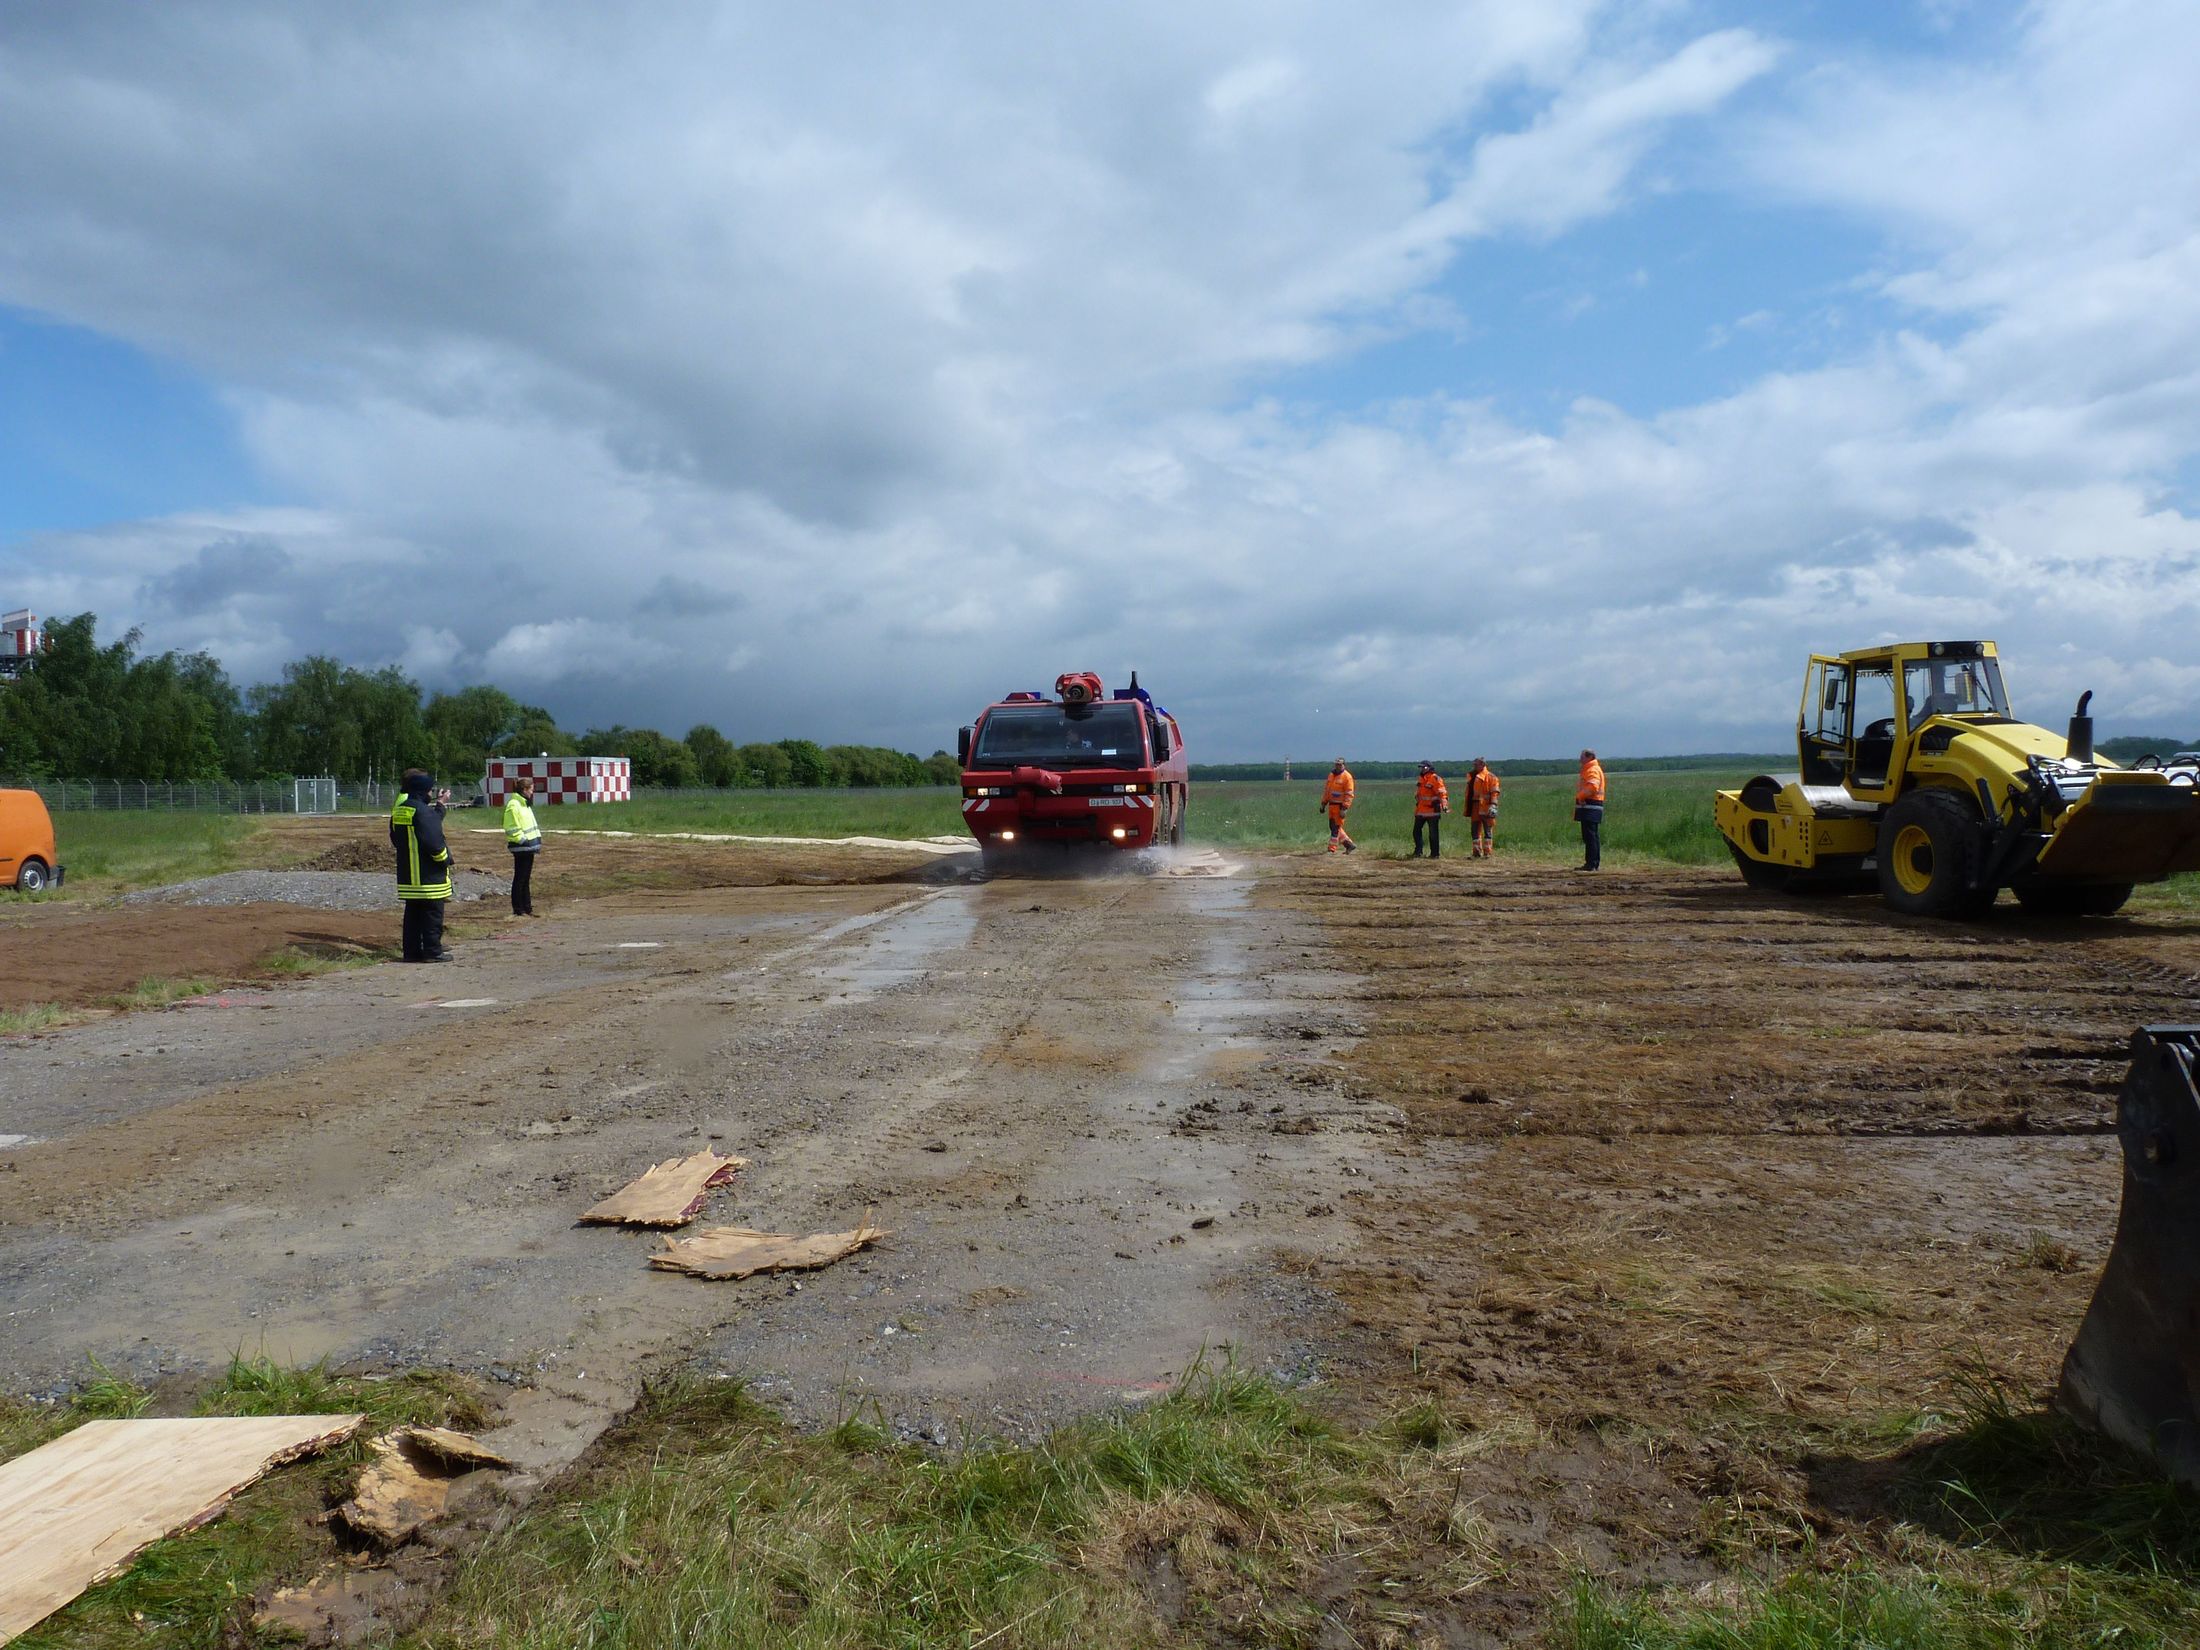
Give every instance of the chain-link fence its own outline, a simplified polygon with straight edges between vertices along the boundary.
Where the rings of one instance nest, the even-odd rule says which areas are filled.
[[[394,801],[393,786],[383,782],[296,781],[288,779],[241,783],[221,782],[199,784],[137,781],[17,779],[0,781],[0,786],[37,791],[51,812],[100,811],[207,811],[240,813],[385,812]]]

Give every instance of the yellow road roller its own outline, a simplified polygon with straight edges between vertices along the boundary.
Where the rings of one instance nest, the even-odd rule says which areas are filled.
[[[2123,768],[2096,755],[2087,692],[2062,736],[2013,717],[1992,641],[1940,641],[1893,644],[1809,659],[1797,727],[1798,772],[1755,776],[1738,790],[1717,792],[1716,821],[1747,884],[1763,891],[1876,891],[1898,912],[1954,918],[1980,916],[2006,887],[2030,910],[2058,916],[2108,915],[2120,909],[2138,883],[2200,869],[2200,767]]]

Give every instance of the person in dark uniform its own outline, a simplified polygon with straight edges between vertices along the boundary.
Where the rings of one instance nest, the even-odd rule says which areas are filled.
[[[399,898],[403,905],[402,945],[405,962],[439,962],[450,960],[442,941],[446,905],[452,895],[452,863],[443,828],[444,805],[436,798],[431,776],[419,769],[408,769],[403,776],[404,794],[392,809],[390,828]]]

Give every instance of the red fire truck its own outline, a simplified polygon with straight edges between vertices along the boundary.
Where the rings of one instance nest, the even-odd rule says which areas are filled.
[[[990,862],[1024,847],[1048,844],[1133,849],[1183,840],[1188,801],[1188,771],[1178,724],[1136,681],[1108,696],[1095,672],[1071,672],[1057,678],[1053,699],[1039,692],[1017,692],[987,707],[974,724],[959,731],[964,818]]]

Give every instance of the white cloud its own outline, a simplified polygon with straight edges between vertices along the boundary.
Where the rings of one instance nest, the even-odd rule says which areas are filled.
[[[480,666],[490,680],[531,687],[593,677],[631,678],[668,665],[674,656],[665,645],[627,626],[574,617],[512,625],[485,651]]]
[[[1447,238],[1514,227],[1547,236],[1611,209],[1647,149],[1670,121],[1706,114],[1774,66],[1778,48],[1748,31],[1734,28],[1701,37],[1670,56],[1643,69],[1603,68],[1560,96],[1545,115],[1525,130],[1491,135],[1477,144],[1465,179],[1444,202],[1424,216],[1421,229]]]

